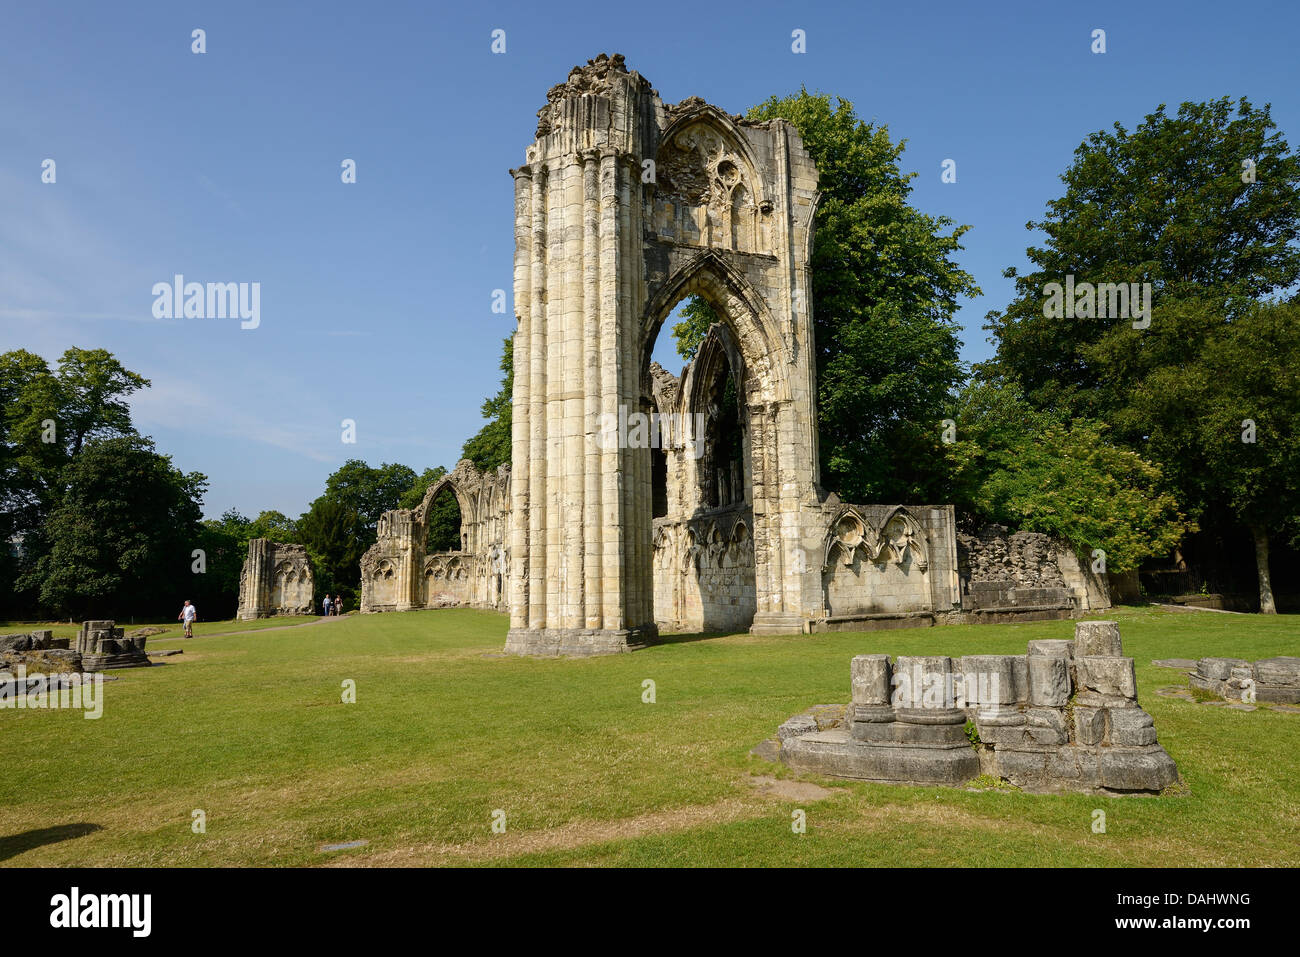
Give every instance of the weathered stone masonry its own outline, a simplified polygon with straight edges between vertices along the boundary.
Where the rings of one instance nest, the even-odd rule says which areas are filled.
[[[512,466],[493,477],[477,477],[464,462],[449,479],[469,526],[460,553],[424,555],[426,509],[390,511],[363,563],[363,612],[463,603],[510,609],[509,652],[580,655],[623,651],[665,630],[771,633],[927,625],[949,621],[1064,616],[1108,604],[1103,586],[1093,587],[1068,548],[1014,537],[1008,550],[982,535],[959,540],[951,505],[847,504],[819,486],[810,262],[819,175],[794,126],[783,120],[751,122],[693,98],[669,105],[618,56],[601,55],[549,91],[523,165],[515,170],[514,340]],[[663,320],[689,295],[705,299],[719,318],[678,378],[650,361]],[[622,433],[624,424],[642,414],[661,417],[679,426],[646,442]],[[1043,557],[1043,573],[1024,581],[1024,554]],[[509,497],[482,503],[482,483]]]
[[[244,620],[277,615],[306,615],[313,613],[314,593],[313,576],[305,545],[274,543],[266,539],[251,539],[248,546],[248,554],[241,570],[239,602],[237,617]]]
[[[1031,640],[1027,655],[910,656],[860,655],[851,660],[851,702],[839,720],[825,718],[825,707],[791,718],[778,730],[780,760],[797,769],[848,778],[895,783],[960,785],[984,773],[1030,791],[1078,791],[1117,794],[1155,794],[1175,783],[1179,775],[1172,759],[1158,743],[1153,720],[1138,704],[1134,660],[1123,655],[1118,625],[1111,621],[1078,622],[1074,640]],[[978,747],[967,736],[968,721],[978,734]]]
[[[510,470],[506,465],[492,473],[480,473],[469,460],[461,460],[453,470],[429,488],[417,509],[396,509],[383,514],[378,522],[377,541],[362,557],[362,612],[396,611],[456,604],[504,610],[510,518],[509,504]],[[427,553],[428,516],[433,500],[446,488],[456,496],[461,516],[461,548],[452,551]]]

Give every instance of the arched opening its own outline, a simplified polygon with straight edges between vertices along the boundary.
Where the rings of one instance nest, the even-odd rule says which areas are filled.
[[[660,415],[660,443],[649,452],[651,543],[646,558],[653,594],[655,621],[661,631],[741,631],[752,625],[756,604],[749,423],[746,370],[736,337],[710,300],[699,294],[686,293],[657,331],[645,357],[649,372],[642,378],[649,405]],[[688,360],[679,378],[664,369],[675,357],[677,362]]]
[[[723,507],[745,502],[744,440],[738,390],[735,376],[725,360],[712,374],[712,381],[705,387],[706,405],[702,411],[705,416],[704,448],[699,460],[698,478],[699,488],[699,504],[701,508]]]
[[[668,513],[667,484],[667,475],[668,471],[667,454],[663,448],[652,448],[651,455],[652,518],[656,519],[666,517]]]
[[[429,555],[442,552],[458,552],[466,550],[465,536],[463,532],[462,517],[458,500],[450,484],[446,484],[430,501],[425,520],[426,528],[425,553]]]

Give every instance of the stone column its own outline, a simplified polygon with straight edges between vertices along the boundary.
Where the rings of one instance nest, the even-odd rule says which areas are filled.
[[[515,419],[512,449],[516,486],[512,500],[517,556],[512,576],[527,598],[514,613],[506,651],[518,653],[596,654],[624,650],[644,632],[653,633],[650,467],[648,449],[601,448],[597,441],[602,415],[639,411],[641,399],[639,340],[639,183],[632,174],[640,168],[644,131],[653,128],[654,95],[639,76],[613,73],[603,93],[567,96],[551,101],[552,121],[528,152],[528,175],[516,175],[516,296],[531,296],[526,335],[516,340],[514,407],[528,411]]]

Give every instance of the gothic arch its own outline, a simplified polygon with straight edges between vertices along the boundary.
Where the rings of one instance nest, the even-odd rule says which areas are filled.
[[[688,413],[701,411],[707,402],[712,384],[723,367],[729,368],[739,387],[744,387],[748,378],[744,361],[730,328],[724,323],[714,323],[709,329],[688,369],[682,387],[683,398],[682,411]]]
[[[750,403],[780,401],[790,398],[786,363],[780,360],[788,355],[779,327],[767,304],[737,267],[715,250],[702,250],[665,280],[649,299],[641,321],[640,350],[643,366],[648,366],[650,354],[664,321],[675,305],[690,295],[698,295],[707,300],[733,337],[745,371],[747,398]]]
[[[882,552],[888,548],[891,560],[901,564],[906,562],[909,558],[916,563],[919,571],[926,572],[929,562],[928,537],[924,527],[906,507],[900,505],[893,508],[886,516],[880,527],[879,536],[879,548]]]
[[[739,390],[738,409],[747,426],[746,501],[738,501],[735,466],[728,501],[708,511],[720,528],[679,529],[667,546],[693,566],[726,548],[755,557],[748,598],[731,593],[742,577],[728,572],[704,600],[683,583],[681,607],[705,600],[732,610],[720,620],[766,634],[797,632],[817,603],[814,577],[803,565],[804,510],[814,506],[812,320],[805,295],[809,217],[819,175],[794,126],[783,120],[746,123],[694,97],[670,106],[618,57],[600,56],[548,91],[535,138],[514,176],[516,329],[512,429],[510,652],[581,654],[621,651],[655,634],[654,542],[660,463],[628,430],[621,443],[596,444],[613,417],[672,408],[688,411],[685,391],[674,395],[651,365],[652,347],[668,314],[680,300],[695,294],[712,305],[722,323],[697,370],[727,357]],[[739,549],[731,506],[745,513],[746,545]],[[725,427],[733,463],[735,447],[730,415]],[[669,503],[677,522],[684,501]]]
[[[425,525],[429,509],[434,499],[446,488],[450,488],[457,500],[461,513],[462,524],[470,523],[478,512],[476,500],[471,497],[456,479],[454,473],[448,473],[436,481],[427,491],[416,511],[416,519],[421,526]]]
[[[845,505],[838,510],[828,525],[824,540],[822,571],[832,567],[836,559],[847,565],[851,564],[855,553],[861,549],[868,560],[876,559],[876,532],[859,510],[851,505]]]

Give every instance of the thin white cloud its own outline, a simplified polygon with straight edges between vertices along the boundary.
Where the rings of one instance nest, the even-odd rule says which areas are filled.
[[[130,401],[133,419],[147,433],[152,426],[239,438],[275,447],[321,462],[335,462],[338,456],[325,454],[321,449],[319,426],[294,423],[271,425],[264,417],[233,407],[229,399],[212,396],[193,380],[182,381],[163,376],[153,376],[151,387],[135,394]]]

